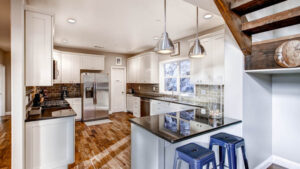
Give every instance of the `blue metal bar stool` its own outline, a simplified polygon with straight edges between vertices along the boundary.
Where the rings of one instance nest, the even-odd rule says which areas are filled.
[[[194,143],[189,143],[189,144],[176,148],[176,150],[174,162],[173,169],[176,169],[177,167],[178,160],[179,160],[179,164],[178,165],[179,169],[180,169],[181,165],[181,159],[189,164],[189,169],[201,169],[204,167],[202,166],[208,165],[211,163],[213,163],[213,169],[217,169],[216,164],[215,155],[214,151],[208,149]]]
[[[237,149],[241,147],[243,156],[244,164],[246,169],[249,169],[248,165],[248,161],[246,157],[245,146],[245,142],[243,138],[229,134],[225,133],[219,133],[215,135],[212,135],[210,138],[210,144],[209,149],[212,150],[212,147],[215,145],[219,146],[219,150],[220,164],[219,163],[220,169],[224,169],[224,165],[225,153],[227,150],[228,154],[229,169],[237,169],[236,150]]]

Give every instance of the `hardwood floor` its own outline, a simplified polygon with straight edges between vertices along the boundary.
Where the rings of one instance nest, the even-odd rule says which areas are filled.
[[[69,166],[69,168],[80,169],[107,169],[111,168],[118,169],[130,169],[130,122],[127,120],[134,117],[130,114],[122,112],[120,113],[115,113],[110,116],[111,123],[102,124],[88,127],[84,123],[80,122],[76,122],[75,131],[75,163]]]
[[[0,117],[0,169],[10,169],[11,167],[11,120],[10,116],[2,116],[4,117]]]
[[[287,169],[287,168],[280,166],[276,164],[273,164],[266,169]]]

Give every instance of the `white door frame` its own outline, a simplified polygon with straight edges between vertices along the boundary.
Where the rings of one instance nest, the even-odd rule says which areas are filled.
[[[111,93],[112,85],[112,70],[115,69],[123,69],[124,71],[124,88],[125,94],[126,92],[127,79],[126,75],[127,77],[126,67],[124,66],[111,66],[110,75],[110,115],[113,111],[111,110],[113,110],[112,106],[111,102],[112,104],[112,91]],[[126,104],[127,106],[126,102],[126,93],[124,99],[125,98],[124,102],[125,104],[125,109],[122,111],[126,112]]]
[[[0,97],[3,97],[1,98],[0,99],[1,102],[2,100],[3,107],[0,107],[0,116],[4,116],[6,115],[5,110],[5,93],[6,95],[5,90],[5,66],[1,64],[0,65],[0,73],[1,71],[0,78],[0,83],[3,83],[0,86],[4,87],[2,88],[4,89],[0,89],[1,94]]]

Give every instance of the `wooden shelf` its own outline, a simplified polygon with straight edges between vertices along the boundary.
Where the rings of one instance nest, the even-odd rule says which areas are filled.
[[[249,70],[245,70],[246,73],[261,74],[291,74],[300,73],[300,67],[296,67],[298,68],[285,68],[269,69],[263,69]]]

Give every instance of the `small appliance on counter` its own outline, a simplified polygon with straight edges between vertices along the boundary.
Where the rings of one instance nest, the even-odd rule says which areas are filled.
[[[61,99],[63,100],[68,97],[68,92],[67,87],[63,86],[61,89]]]
[[[40,100],[41,100],[40,94],[35,94],[35,96],[33,100],[33,107],[39,107],[41,104]]]

